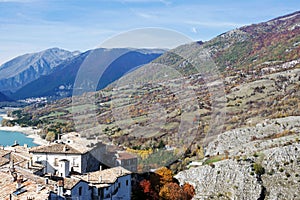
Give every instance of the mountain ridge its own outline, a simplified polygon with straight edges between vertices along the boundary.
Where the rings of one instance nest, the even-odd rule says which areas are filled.
[[[66,60],[71,58],[74,56],[72,52],[61,49],[55,47],[48,49],[35,53],[31,53],[22,55],[15,58],[7,62],[0,66],[0,85],[1,91],[9,91],[13,92],[34,80],[38,79],[40,76],[49,74],[60,64]]]
[[[96,90],[102,89],[110,83],[121,77],[124,74],[131,70],[149,62],[161,55],[164,50],[156,49],[137,49],[133,48],[127,49],[128,48],[113,49],[99,48],[84,52],[78,55],[73,58],[66,61],[57,66],[55,70],[50,74],[40,77],[40,78],[29,83],[15,92],[9,96],[14,99],[22,99],[32,97],[50,96],[53,98],[58,98],[67,97],[72,95],[73,85],[76,78],[79,69],[88,56],[97,53],[101,56],[101,52],[108,52],[108,54],[118,54],[119,51],[123,51],[128,52],[119,57],[112,63],[109,65],[99,81],[98,85]],[[94,66],[93,70],[96,72],[98,71],[97,66]],[[99,62],[99,60],[95,60],[92,62]]]

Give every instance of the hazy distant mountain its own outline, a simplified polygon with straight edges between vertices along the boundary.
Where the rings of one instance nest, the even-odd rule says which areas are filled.
[[[37,79],[43,75],[49,74],[60,64],[70,58],[74,57],[74,54],[77,54],[77,52],[72,53],[68,51],[57,48],[52,48],[36,53],[32,53],[23,55],[15,58],[0,66],[0,91],[6,91],[7,94],[9,90],[13,92],[27,84]]]
[[[0,92],[0,102],[11,101],[11,99],[7,97],[7,96]]]
[[[142,65],[150,62],[160,56],[164,52],[163,50],[131,49],[97,49],[88,51],[80,54],[75,57],[64,62],[57,66],[55,70],[50,74],[43,76],[21,88],[9,97],[16,99],[22,99],[30,97],[51,96],[57,98],[67,97],[72,95],[73,85],[79,69],[84,60],[90,55],[93,54],[93,55],[97,54],[100,60],[95,61],[102,64],[104,62],[111,56],[117,55],[121,52],[126,52],[109,65],[101,77],[101,78],[97,87],[97,90],[102,89],[110,83],[116,80],[126,73]],[[93,73],[99,71],[99,65],[96,64],[89,70]],[[87,79],[90,77],[86,77]]]

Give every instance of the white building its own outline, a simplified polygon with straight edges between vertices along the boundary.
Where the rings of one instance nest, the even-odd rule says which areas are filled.
[[[92,199],[95,200],[117,200],[121,199],[126,200],[130,200],[131,198],[131,172],[126,169],[122,167],[114,167],[116,168],[112,168],[104,170],[93,172],[87,173],[86,175],[78,176],[77,177],[84,180],[89,183],[90,186],[92,186]]]
[[[62,172],[65,170],[59,168],[66,166],[62,166],[63,163],[69,167],[68,171],[75,171],[81,173],[86,173],[86,172],[98,170],[100,165],[100,160],[102,156],[105,151],[105,147],[102,143],[98,143],[94,145],[90,146],[81,146],[78,144],[74,145],[74,148],[71,144],[59,143],[55,143],[45,146],[32,147],[29,151],[32,155],[33,162],[40,163],[44,165],[44,173],[57,174],[61,176],[68,176],[68,174]],[[64,174],[58,174],[58,170],[59,172]]]

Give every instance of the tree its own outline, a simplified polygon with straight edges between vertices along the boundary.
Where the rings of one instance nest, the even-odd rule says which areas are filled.
[[[185,194],[187,199],[190,200],[192,199],[195,194],[195,190],[193,186],[191,184],[187,183],[186,182],[183,186],[183,190]]]
[[[144,179],[144,181],[143,179],[140,183],[140,185],[144,193],[150,193],[151,189],[151,184],[149,180]]]
[[[53,131],[49,131],[46,136],[46,140],[52,142],[55,140],[55,133]]]
[[[151,183],[149,180],[143,179],[136,188],[133,189],[133,194],[132,199],[135,200],[141,200],[139,199],[148,200],[159,200],[158,193],[153,190]]]
[[[173,174],[171,170],[166,167],[162,167],[155,171],[155,174],[159,175],[160,179],[160,185],[165,185],[165,184],[173,181]]]
[[[153,185],[156,192],[159,193],[160,190],[165,184],[173,181],[173,175],[171,170],[165,167],[164,167],[157,169],[154,173],[150,175],[150,181],[152,185]]]
[[[172,183],[168,183],[163,186],[160,191],[159,194],[160,197],[165,200],[186,200],[183,189],[176,183],[170,182]]]

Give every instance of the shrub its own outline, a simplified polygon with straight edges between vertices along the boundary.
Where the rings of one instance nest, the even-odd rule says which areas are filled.
[[[282,168],[280,168],[279,171],[282,172],[285,170]]]
[[[257,163],[254,163],[253,167],[255,172],[257,175],[261,175],[265,173],[265,169],[263,168],[261,164]]]

